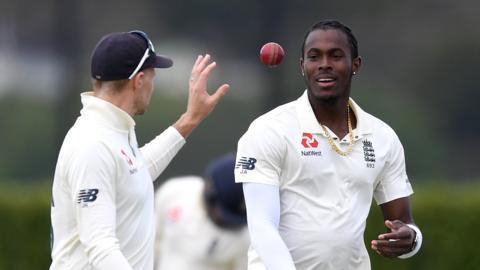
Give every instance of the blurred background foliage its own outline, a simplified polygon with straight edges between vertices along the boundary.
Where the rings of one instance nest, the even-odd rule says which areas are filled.
[[[168,0],[114,1],[42,0],[0,0],[0,182],[17,183],[20,190],[30,190],[28,196],[48,198],[58,151],[64,136],[75,120],[81,107],[79,93],[90,89],[89,63],[90,53],[101,36],[109,32],[141,29],[149,33],[158,53],[171,56],[175,62],[174,68],[158,71],[151,105],[145,115],[137,117],[137,137],[141,146],[175,121],[185,109],[190,68],[198,54],[211,53],[218,65],[209,84],[212,90],[225,81],[231,85],[231,90],[210,117],[188,138],[188,142],[161,177],[159,183],[169,177],[182,174],[201,174],[209,159],[236,149],[236,142],[254,118],[279,105],[295,99],[302,93],[304,86],[299,70],[300,47],[307,28],[320,19],[338,19],[351,27],[358,40],[363,63],[359,74],[353,78],[352,95],[362,108],[387,122],[398,134],[404,146],[408,172],[414,186],[428,186],[418,195],[447,201],[440,208],[419,199],[414,201],[416,219],[421,220],[423,213],[435,220],[434,213],[451,211],[468,215],[461,204],[454,203],[459,198],[469,198],[477,193],[470,191],[480,177],[479,159],[477,155],[480,151],[480,112],[478,108],[480,81],[476,79],[480,54],[474,52],[480,48],[479,3],[473,0],[441,1],[326,1],[248,0],[220,1]],[[276,41],[284,47],[287,55],[282,65],[274,69],[263,67],[258,60],[258,50],[267,41]],[[29,231],[48,236],[48,209],[38,216],[44,231]],[[455,224],[456,219],[445,219],[438,230],[446,230]],[[2,202],[10,201],[3,197],[13,185],[2,186]],[[425,250],[425,260],[433,260],[434,252]],[[432,183],[442,183],[444,189],[439,194]],[[14,217],[1,215],[4,224]],[[40,208],[47,202],[39,199]],[[19,234],[25,226],[17,226]],[[42,189],[32,188],[40,184]]]
[[[170,56],[176,61],[173,69],[157,71],[156,90],[148,114],[136,118],[139,144],[145,143],[177,119],[185,108],[189,71],[197,54],[209,52],[219,64],[210,84],[212,89],[225,81],[231,84],[231,91],[212,116],[189,138],[189,142],[165,173],[164,177],[187,173],[201,173],[207,160],[224,152],[235,150],[238,137],[245,131],[253,118],[274,107],[298,97],[304,87],[299,70],[300,47],[306,29],[317,20],[328,18],[338,19],[351,27],[357,37],[363,62],[360,73],[354,78],[352,94],[363,108],[387,122],[397,131],[405,147],[408,171],[413,179],[438,179],[456,181],[473,181],[480,175],[478,160],[470,154],[479,152],[480,111],[476,109],[480,96],[479,81],[474,79],[479,60],[480,30],[474,1],[407,1],[387,3],[383,1],[346,2],[266,0],[262,1],[195,1],[189,0],[141,1],[134,4],[129,1],[79,1],[45,0],[41,4],[28,0],[2,0],[0,6],[0,140],[2,144],[0,155],[0,177],[31,181],[52,176],[58,150],[64,135],[77,116],[80,108],[79,93],[90,89],[89,67],[90,53],[101,36],[109,32],[144,29],[155,42],[157,51]],[[279,68],[271,69],[262,66],[258,60],[258,51],[262,44],[269,41],[280,42],[286,51],[285,61]]]
[[[447,184],[425,183],[419,186],[415,186],[416,192],[412,197],[413,209],[415,216],[415,221],[420,227],[424,236],[422,248],[416,256],[405,260],[380,257],[370,249],[370,241],[386,231],[382,221],[381,213],[378,207],[373,202],[371,213],[367,221],[365,240],[366,246],[370,254],[372,269],[384,269],[407,270],[430,269],[441,270],[464,269],[472,270],[480,269],[480,259],[476,240],[480,235],[477,228],[480,227],[480,183],[475,183],[453,186]],[[10,182],[1,182],[0,187],[0,229],[1,233],[0,250],[0,270],[48,269],[50,263],[49,250],[49,220],[50,200],[49,195],[50,185],[45,182],[32,184],[27,187],[21,187]]]

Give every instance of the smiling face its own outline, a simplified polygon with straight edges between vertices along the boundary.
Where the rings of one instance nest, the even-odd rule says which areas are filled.
[[[334,29],[318,29],[310,32],[306,38],[302,57],[300,61],[301,68],[310,98],[327,101],[328,100],[335,100],[342,97],[348,99],[350,93],[351,75],[359,69],[361,61],[359,57],[353,58],[347,35],[340,30]]]

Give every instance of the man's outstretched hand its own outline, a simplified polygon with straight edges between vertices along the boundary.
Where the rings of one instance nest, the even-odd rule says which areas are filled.
[[[216,62],[210,62],[210,55],[206,54],[205,56],[201,55],[199,56],[193,66],[189,82],[189,92],[187,110],[173,126],[178,130],[181,135],[185,138],[211,113],[220,100],[228,90],[230,86],[226,84],[221,85],[211,96],[207,90],[207,84],[209,75],[216,66]]]
[[[386,227],[390,229],[390,233],[380,234],[377,239],[371,241],[371,248],[381,255],[390,258],[394,258],[411,251],[414,243],[416,232],[405,224],[405,223],[399,220],[389,221],[391,220],[385,220]]]

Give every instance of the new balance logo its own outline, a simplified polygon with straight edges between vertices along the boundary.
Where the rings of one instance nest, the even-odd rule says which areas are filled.
[[[99,191],[98,189],[81,189],[78,195],[77,203],[87,203],[95,201],[97,199],[97,195]]]
[[[249,170],[253,170],[255,167],[255,163],[258,161],[254,158],[245,157],[241,157],[237,163],[235,169],[241,168],[241,173],[246,173],[248,169]]]
[[[301,144],[302,144],[304,148],[317,148],[318,146],[318,141],[314,138],[313,137],[312,133],[303,133],[302,136]]]

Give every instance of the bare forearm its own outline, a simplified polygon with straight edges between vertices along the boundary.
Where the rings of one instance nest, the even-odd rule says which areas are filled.
[[[181,115],[181,116],[173,125],[174,128],[186,139],[191,133],[200,123],[203,119],[194,119],[196,118],[190,116],[186,113],[185,113]]]

